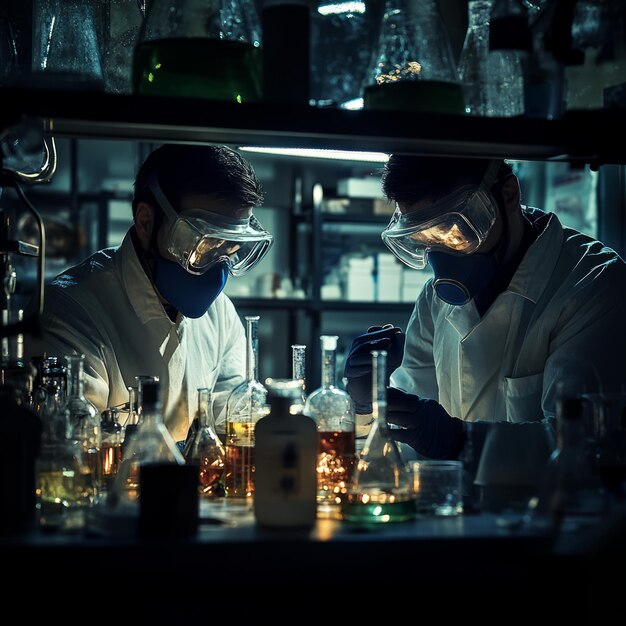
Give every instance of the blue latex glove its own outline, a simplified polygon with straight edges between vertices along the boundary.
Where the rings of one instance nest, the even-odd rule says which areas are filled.
[[[387,422],[403,427],[399,429],[390,429],[390,433],[395,440],[409,445],[419,454],[425,457],[436,459],[456,459],[461,451],[465,439],[462,420],[450,416],[442,406],[434,400],[409,394],[395,388],[389,387],[387,397]]]
[[[401,329],[390,324],[370,327],[366,333],[356,337],[353,341],[345,363],[344,376],[347,380],[346,388],[354,403],[356,414],[368,414],[372,412],[372,360],[371,351],[376,350],[387,350],[387,380],[392,372],[401,364],[404,348],[405,336]]]

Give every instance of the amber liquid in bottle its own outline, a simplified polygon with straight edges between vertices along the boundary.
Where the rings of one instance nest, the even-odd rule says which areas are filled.
[[[226,421],[226,428],[225,446],[226,454],[226,472],[224,476],[224,482],[228,497],[251,497],[254,492],[254,422],[234,422]]]
[[[318,479],[318,503],[340,504],[347,491],[347,487],[353,471],[354,463],[355,435],[354,431],[341,431],[337,432],[329,431],[318,431],[318,463],[317,467]]]

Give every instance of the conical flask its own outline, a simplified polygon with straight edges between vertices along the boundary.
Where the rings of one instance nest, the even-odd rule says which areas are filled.
[[[103,90],[104,82],[101,58],[101,44],[92,3],[88,0],[35,0],[33,7],[34,24],[33,31],[33,68],[32,80],[35,87],[78,90]]]
[[[201,496],[207,497],[224,496],[226,492],[223,480],[226,464],[226,451],[215,429],[215,420],[213,411],[211,393],[208,388],[198,388],[198,408],[194,420],[198,419],[198,426],[185,456],[186,464],[197,464],[199,473],[199,492]]]
[[[262,68],[260,22],[254,0],[151,0],[139,35],[134,57],[133,86],[136,94],[209,98],[242,103],[261,100],[262,87]]]
[[[307,397],[303,412],[316,422],[319,441],[317,470],[318,484],[317,504],[320,516],[338,517],[337,510],[346,496],[348,486],[354,466],[355,448],[355,422],[353,402],[346,392],[335,385],[336,350],[338,337],[333,335],[321,335],[322,385]]]
[[[519,52],[512,50],[490,50],[490,13],[493,0],[470,0],[468,7],[468,28],[459,61],[459,76],[463,85],[466,113],[471,115],[507,117],[524,114],[524,90],[522,62]]]
[[[439,14],[436,0],[386,0],[384,8],[378,43],[373,58],[373,62],[365,81],[364,98],[364,108],[371,109],[453,113],[464,114],[463,92],[459,79],[447,32]]]
[[[257,421],[270,412],[267,402],[267,390],[258,379],[258,328],[259,316],[246,316],[246,380],[232,391],[227,402],[225,429],[225,445],[227,456],[227,469],[225,479],[228,498],[250,498],[254,492],[254,428]]]
[[[411,471],[403,459],[396,442],[392,439],[386,419],[386,363],[387,355],[386,351],[372,351],[372,402],[374,422],[372,426],[348,490],[348,496],[342,509],[345,520],[363,524],[409,521],[416,516],[416,504]]]
[[[174,463],[184,465],[184,459],[163,421],[162,408],[161,390],[159,381],[142,381],[142,412],[139,424],[126,449],[107,501],[109,505],[115,507],[137,501],[139,497],[140,487],[140,466],[147,464]]]

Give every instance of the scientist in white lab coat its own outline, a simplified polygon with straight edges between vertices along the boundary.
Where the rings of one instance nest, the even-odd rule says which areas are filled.
[[[574,395],[584,392],[617,391],[626,381],[626,265],[617,253],[596,240],[563,225],[555,214],[521,206],[519,181],[506,161],[392,155],[383,171],[382,185],[385,195],[397,208],[382,235],[384,242],[403,263],[417,270],[429,263],[435,273],[419,294],[405,333],[389,325],[374,327],[354,340],[345,367],[346,384],[359,414],[371,412],[371,349],[388,349],[391,377],[388,398],[388,421],[404,428],[392,431],[397,440],[409,444],[422,458],[457,459],[466,440],[467,422],[473,422],[472,435],[484,435],[490,423],[518,425],[519,441],[530,441],[528,425],[553,424],[557,394]],[[547,453],[544,446],[535,462]]]
[[[272,236],[259,224],[251,210],[262,202],[262,188],[251,165],[238,153],[225,147],[164,145],[152,152],[141,166],[135,180],[132,206],[133,222],[119,247],[101,250],[56,277],[46,288],[41,337],[33,337],[27,345],[28,355],[50,355],[85,354],[86,395],[100,411],[128,401],[128,390],[138,375],[159,375],[164,394],[165,423],[175,440],[184,440],[197,406],[197,387],[214,389],[215,410],[222,415],[229,392],[245,378],[245,331],[233,304],[222,292],[228,277],[243,274],[258,263],[272,245]]]

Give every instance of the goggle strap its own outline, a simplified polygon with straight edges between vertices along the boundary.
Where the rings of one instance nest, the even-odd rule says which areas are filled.
[[[160,187],[156,173],[153,171],[148,178],[148,187],[154,196],[162,210],[171,218],[178,219],[178,214],[173,207],[165,195]]]
[[[489,191],[497,178],[498,172],[501,166],[501,160],[492,159],[488,167],[487,168],[480,186]]]

